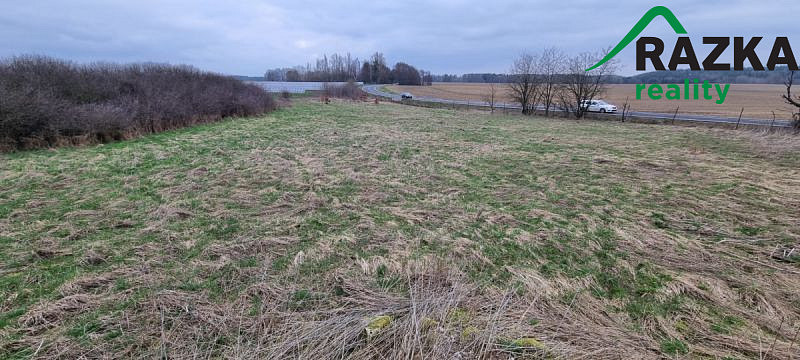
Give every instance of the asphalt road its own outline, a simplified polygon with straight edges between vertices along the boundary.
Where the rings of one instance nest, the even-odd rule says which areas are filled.
[[[714,123],[729,123],[736,124],[739,118],[734,118],[706,115],[699,115],[679,114],[675,117],[675,121]],[[434,103],[464,105],[480,107],[489,107],[488,102],[474,101],[464,101],[418,96],[414,96],[413,100],[418,101]],[[790,127],[790,122],[787,120],[775,120],[774,122],[770,119],[742,118],[740,124],[745,125],[785,127]],[[372,95],[390,98],[395,101],[401,101],[400,95],[385,92],[380,89],[383,85],[365,85],[361,88],[367,93]],[[635,117],[653,119],[665,119],[672,120],[675,114],[647,112],[641,112],[631,111],[626,114],[627,117]],[[517,104],[504,103],[496,103],[494,108],[505,108],[519,110],[522,108]],[[608,115],[622,117],[621,113],[613,114],[609,113]],[[543,110],[545,107],[539,107],[538,110]]]

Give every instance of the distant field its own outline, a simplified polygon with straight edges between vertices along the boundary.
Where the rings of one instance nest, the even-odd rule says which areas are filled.
[[[98,146],[0,154],[0,358],[321,359],[750,359],[789,359],[797,355],[800,320],[800,258],[782,254],[800,246],[800,145],[794,136],[714,129],[551,119],[334,100],[329,106],[307,98],[265,116],[235,119]]]
[[[720,105],[710,101],[678,100],[650,100],[643,91],[643,100],[635,100],[636,92],[634,83],[622,85],[609,85],[609,91],[602,98],[620,107],[625,103],[627,97],[633,111],[663,112],[670,113],[675,111],[676,107],[680,107],[679,112],[686,114],[702,114],[738,117],[742,107],[746,108],[743,117],[768,119],[772,119],[772,111],[775,111],[776,119],[791,119],[791,107],[787,105],[781,100],[780,95],[785,92],[785,87],[781,85],[766,85],[732,84],[725,103]],[[402,86],[392,85],[386,87],[395,92],[409,92],[415,95],[437,97],[446,99],[463,100],[483,100],[488,91],[489,84],[457,83],[436,83],[432,86],[425,87],[415,86]],[[505,95],[505,84],[495,84],[502,101],[512,101]]]

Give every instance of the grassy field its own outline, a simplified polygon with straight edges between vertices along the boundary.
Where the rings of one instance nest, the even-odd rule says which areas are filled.
[[[677,100],[652,100],[647,97],[646,91],[642,91],[643,100],[636,100],[635,84],[616,84],[609,86],[607,93],[601,97],[621,109],[627,100],[633,111],[638,111],[672,113],[679,107],[679,112],[683,114],[698,114],[717,115],[737,118],[744,106],[744,117],[766,119],[772,119],[774,110],[777,119],[792,120],[792,107],[788,105],[779,97],[786,92],[784,85],[744,84],[732,84],[725,102],[717,105],[714,101]],[[465,83],[437,83],[432,86],[404,86],[392,85],[386,87],[394,92],[409,92],[416,95],[458,100],[474,100],[483,101],[488,91],[489,84]],[[496,84],[497,91],[502,101],[512,102],[507,96],[504,85]]]
[[[800,354],[800,264],[797,257],[782,254],[800,246],[800,147],[796,137],[696,128],[547,119],[408,107],[400,105],[297,100],[293,106],[260,118],[231,120],[107,145],[0,155],[0,358],[158,357],[165,358],[476,358],[746,358],[787,359]]]

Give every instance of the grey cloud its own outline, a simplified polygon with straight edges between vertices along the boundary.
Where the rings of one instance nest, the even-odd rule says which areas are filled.
[[[259,75],[267,68],[305,63],[324,53],[345,52],[364,58],[374,51],[383,51],[390,61],[403,60],[437,73],[503,72],[516,54],[555,45],[570,53],[605,48],[616,44],[647,9],[655,4],[639,1],[480,1],[284,1],[243,0],[232,2],[206,1],[114,1],[81,0],[77,1],[5,1],[0,16],[0,57],[32,52],[80,61],[153,61],[192,64],[204,69],[233,74]],[[742,1],[699,1],[679,0],[668,3],[693,36],[771,36],[784,35],[800,39],[795,22],[800,3],[793,0],[762,2]],[[653,23],[646,33],[657,36],[673,36],[664,21]],[[633,72],[633,53],[628,49],[619,56],[625,73]]]

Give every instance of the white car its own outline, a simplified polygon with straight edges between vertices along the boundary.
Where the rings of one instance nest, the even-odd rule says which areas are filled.
[[[591,100],[582,102],[582,105],[586,107],[587,111],[592,112],[609,113],[613,113],[617,112],[617,106],[608,103],[602,100]]]
[[[412,99],[413,97],[413,95],[407,92],[405,92],[401,94],[401,98],[404,99]]]

